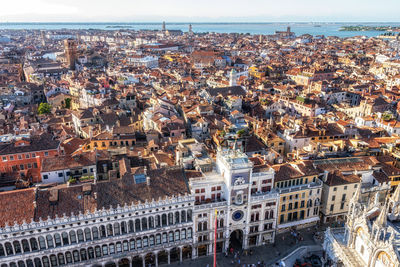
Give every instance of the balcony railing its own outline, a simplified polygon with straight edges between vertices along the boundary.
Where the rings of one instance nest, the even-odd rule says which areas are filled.
[[[320,180],[316,180],[316,182],[308,183],[310,184],[297,185],[289,187],[283,188],[277,188],[277,189],[280,194],[292,192],[304,190],[309,189],[317,188],[322,187],[322,183]]]
[[[251,195],[250,197],[250,201],[256,201],[260,200],[273,199],[279,197],[279,194],[277,190],[273,189],[271,191],[267,192],[256,192],[256,193]]]
[[[197,210],[208,209],[220,207],[225,206],[227,206],[227,201],[221,201],[219,202],[214,202],[208,203],[197,205],[194,206],[194,210],[196,211]]]

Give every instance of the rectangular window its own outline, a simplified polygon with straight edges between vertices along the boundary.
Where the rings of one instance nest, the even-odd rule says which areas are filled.
[[[7,157],[5,156],[3,156],[2,159],[2,161],[7,161]]]
[[[45,153],[44,151],[44,155],[47,156],[50,154],[46,151]]]
[[[284,223],[284,215],[283,213],[280,217],[280,223]]]
[[[332,196],[332,201],[335,201],[335,195]]]
[[[334,209],[334,205],[333,203],[330,207],[330,208],[331,213]]]
[[[58,177],[63,177],[63,173],[61,171],[59,174],[58,172]]]
[[[281,207],[281,210],[282,212],[285,211],[285,205],[284,203]]]
[[[10,161],[14,160],[14,156],[10,156]]]
[[[342,197],[342,201],[345,201],[346,199],[346,194],[343,194]]]
[[[342,202],[340,208],[340,209],[344,209],[344,206],[345,202]]]

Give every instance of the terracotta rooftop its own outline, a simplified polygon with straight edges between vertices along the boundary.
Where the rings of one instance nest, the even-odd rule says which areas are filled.
[[[36,193],[34,188],[15,191],[11,191],[0,193],[0,200],[2,204],[0,208],[0,227],[4,227],[5,224],[13,225],[15,221],[21,223],[25,220],[26,222],[37,221],[41,218],[45,220],[49,217],[51,218],[66,216],[74,214],[93,212],[105,208],[116,208],[118,205],[123,206],[127,204],[150,201],[154,199],[183,195],[188,194],[189,190],[185,174],[181,168],[174,167],[147,171],[147,175],[150,179],[150,186],[146,182],[136,183],[132,173],[126,173],[123,178],[110,181],[98,182],[97,184],[85,183],[68,186],[65,184],[52,187],[44,187],[38,188]],[[36,200],[36,208],[33,206]]]
[[[358,175],[351,174],[353,175],[344,175],[339,171],[329,172],[328,175],[327,179],[324,183],[330,186],[335,186],[354,183],[358,183],[362,180],[361,179]]]
[[[35,213],[34,205],[35,197],[35,193],[33,188],[29,188],[31,189],[26,189],[13,191],[9,191],[0,193],[0,227],[4,227],[6,223],[9,225],[14,225],[14,222],[21,223],[24,221],[28,223],[31,222],[34,217]]]

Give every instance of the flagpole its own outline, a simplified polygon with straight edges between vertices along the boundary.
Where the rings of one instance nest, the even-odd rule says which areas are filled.
[[[217,236],[217,209],[215,209],[215,224],[214,239],[214,265],[212,266],[217,267],[216,260],[216,252]]]

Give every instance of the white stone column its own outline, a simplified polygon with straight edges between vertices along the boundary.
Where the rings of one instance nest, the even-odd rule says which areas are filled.
[[[168,265],[170,265],[170,250],[167,250],[168,254]]]
[[[192,250],[192,259],[196,259],[197,257],[197,255],[196,250],[197,250],[193,245]]]
[[[155,266],[158,267],[158,252],[153,253],[155,254]]]
[[[261,234],[258,234],[256,238],[256,245],[259,246],[261,245],[261,239],[262,241]]]
[[[213,253],[213,242],[207,245],[208,246],[207,249],[207,255],[212,255]]]
[[[182,253],[183,255],[182,251],[182,247],[179,247],[180,251],[180,255],[179,253],[180,258],[180,262],[184,261],[183,260],[183,256]]]
[[[245,249],[249,248],[248,247],[248,236],[247,234],[243,234],[242,248]]]

